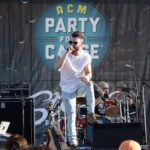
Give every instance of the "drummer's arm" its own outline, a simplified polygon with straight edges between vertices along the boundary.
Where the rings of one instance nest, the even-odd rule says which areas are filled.
[[[133,93],[135,92],[131,90],[130,92],[133,98],[133,105],[134,103],[136,107],[137,105],[138,109],[140,105],[140,99],[138,95],[137,97],[135,93]],[[137,102],[136,103],[136,101],[137,101]]]

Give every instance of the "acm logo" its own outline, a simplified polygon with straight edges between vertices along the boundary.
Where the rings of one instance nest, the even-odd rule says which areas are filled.
[[[38,19],[34,27],[33,38],[33,40],[34,48],[38,56],[44,64],[47,67],[51,70],[54,71],[54,65],[57,53],[62,50],[66,48],[68,46],[68,42],[72,32],[77,30],[81,31],[84,35],[84,42],[83,49],[89,53],[91,55],[92,59],[92,66],[93,68],[100,64],[104,58],[108,51],[110,40],[109,26],[106,20],[102,14],[94,7],[89,3],[84,2],[79,0],[74,1],[66,0],[67,1],[62,1],[51,6],[41,14],[41,15]]]

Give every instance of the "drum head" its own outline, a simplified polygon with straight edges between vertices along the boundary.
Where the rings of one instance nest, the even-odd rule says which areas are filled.
[[[121,109],[117,106],[111,106],[107,107],[107,109],[105,110],[105,114],[108,116],[114,116],[118,114],[119,114],[120,110]]]

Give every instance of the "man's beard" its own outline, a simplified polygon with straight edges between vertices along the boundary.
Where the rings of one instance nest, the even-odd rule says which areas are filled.
[[[71,52],[74,53],[75,53],[79,51],[79,48],[73,48],[75,49]]]

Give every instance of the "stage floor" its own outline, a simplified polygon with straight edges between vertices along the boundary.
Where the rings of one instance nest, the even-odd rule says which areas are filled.
[[[100,148],[86,147],[78,147],[77,150],[118,150],[118,148]],[[141,146],[141,150],[146,150],[148,146],[149,145],[139,145]]]

